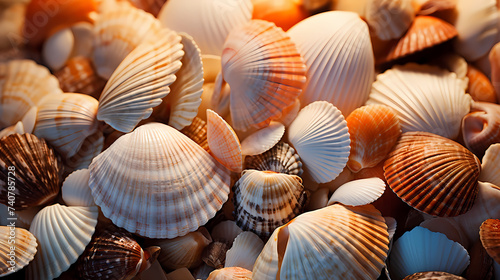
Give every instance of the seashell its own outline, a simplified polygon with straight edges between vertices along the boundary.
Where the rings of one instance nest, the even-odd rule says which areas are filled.
[[[75,41],[74,36],[70,28],[65,28],[58,31],[45,40],[42,50],[42,57],[45,63],[51,70],[55,71],[61,69],[66,63],[70,56],[72,52]]]
[[[435,17],[418,15],[415,18],[405,34],[399,40],[389,51],[384,57],[377,61],[377,63],[381,63],[395,60],[432,47],[447,41],[457,36],[457,31],[452,25],[441,19]]]
[[[20,270],[27,265],[31,261],[32,261],[37,251],[37,244],[36,239],[33,234],[26,230],[21,228],[17,228],[14,226],[0,226],[0,266],[0,277],[4,277]],[[14,262],[11,260],[12,256],[14,256]]]
[[[69,174],[64,181],[62,185],[62,197],[65,203],[69,206],[94,206],[96,205],[92,196],[91,191],[88,184],[90,176],[90,171],[87,169],[80,169]]]
[[[218,241],[230,244],[231,247],[233,243],[233,242],[238,235],[244,231],[241,228],[237,226],[236,222],[231,220],[227,220],[219,223],[213,228],[211,234],[212,238],[214,241]]]
[[[16,212],[17,219],[16,222],[16,227],[24,228],[28,230],[35,216],[43,207],[44,206],[35,206],[23,210],[17,211]],[[3,213],[7,213],[7,206],[3,204],[0,204],[0,206],[5,206],[5,212]]]
[[[38,107],[37,119],[33,133],[38,137],[43,138],[64,158],[68,158],[74,156],[81,147],[86,138],[96,132],[98,128],[98,123],[96,117],[98,106],[98,101],[94,98],[88,95],[73,93],[64,93],[66,94],[53,95],[45,99]]]
[[[0,139],[0,202],[17,210],[25,209],[30,207],[44,205],[54,200],[59,192],[62,167],[56,156],[54,151],[46,144],[45,140],[37,138],[34,134],[14,134]],[[12,192],[14,195],[14,200],[12,200]]]
[[[241,267],[251,271],[258,256],[262,250],[264,246],[264,242],[255,234],[251,232],[245,231],[238,235],[234,241],[232,247],[226,252],[225,267]]]
[[[454,0],[417,0],[412,3],[414,6],[418,15],[429,15],[440,12],[453,11],[455,11],[456,7],[456,1]]]
[[[328,205],[327,204],[329,199],[329,188],[325,187],[318,187],[318,189],[312,192],[308,203],[306,206],[305,211],[310,211],[320,209]]]
[[[86,58],[91,57],[93,49],[93,42],[94,32],[93,34],[94,25],[90,23],[86,22],[79,22],[70,26],[71,30],[74,37],[74,43],[71,55],[71,57],[84,57]]]
[[[368,97],[374,77],[374,57],[367,24],[361,20],[357,14],[351,12],[334,11],[330,12],[324,12],[310,17],[302,21],[286,32],[296,45],[305,62],[307,69],[306,75],[307,79],[302,93],[299,98],[302,107],[319,100],[324,100],[333,104],[342,112],[344,116],[348,116],[354,109],[364,104]]]
[[[130,0],[130,1],[134,6],[147,12],[152,14],[152,15],[156,17],[159,13],[166,0]]]
[[[389,242],[387,228],[383,218],[377,210],[371,205],[352,207],[335,204],[318,210],[305,213],[275,231],[257,259],[253,269],[253,279],[324,279],[376,279],[380,274],[387,256]]]
[[[93,158],[100,154],[103,149],[104,141],[104,137],[102,131],[96,131],[95,133],[89,136],[83,141],[82,145],[76,154],[69,158],[65,160],[65,166],[70,170],[86,169],[90,164]]]
[[[321,9],[327,7],[332,3],[337,1],[325,0],[300,0],[301,5],[308,11],[313,13]]]
[[[259,0],[252,0],[253,8],[252,19],[257,19],[264,20],[275,23],[279,27],[286,31],[294,25],[309,16],[308,11],[315,10],[315,6],[322,5],[314,2],[323,2],[322,6],[331,0],[294,0],[290,1],[286,0],[273,1]]]
[[[351,144],[351,148],[348,161],[347,166],[351,171],[356,172],[364,168],[374,167],[380,162],[385,159],[387,155],[392,149],[396,143],[401,133],[401,130],[397,114],[390,108],[386,106],[373,104],[358,108],[351,113],[346,119],[347,124],[349,131]]]
[[[187,136],[192,140],[202,147],[204,150],[209,151],[207,136],[207,127],[206,122],[202,119],[198,117],[195,117],[190,125],[185,127],[184,128],[180,130],[183,134]]]
[[[497,102],[500,101],[500,42],[496,44],[495,44],[490,51],[488,57],[491,67],[491,81],[493,85],[495,93],[496,93],[496,98]]]
[[[122,61],[108,81],[100,97],[97,118],[105,122],[115,129],[124,132],[130,132],[138,124],[140,120],[148,118],[151,114],[154,107],[161,103],[161,98],[165,97],[170,91],[168,87],[171,83],[175,81],[175,74],[180,68],[182,64],[180,60],[184,54],[180,42],[181,38],[174,31],[164,30],[158,40],[153,43],[144,43],[136,48]]]
[[[225,43],[221,58],[223,79],[231,86],[230,103],[230,110],[233,127],[237,130],[245,131],[251,127],[256,128],[262,128],[268,125],[271,120],[275,120],[281,117],[283,109],[293,104],[301,92],[306,80],[305,73],[306,67],[295,45],[286,33],[272,23],[261,20],[253,20],[241,27],[235,28],[229,33]]]
[[[242,155],[256,155],[261,154],[267,151],[276,145],[281,139],[284,134],[285,130],[285,126],[278,122],[271,122],[269,126],[261,129],[245,138],[241,143]]]
[[[192,275],[194,278],[195,279],[207,279],[210,273],[215,270],[214,268],[209,266],[205,264],[203,264],[194,270]],[[181,279],[179,280],[183,280],[185,279]]]
[[[400,0],[396,1],[384,0],[377,0],[373,1],[368,1],[365,10],[365,17],[369,27],[373,30],[373,34],[382,40],[399,39],[408,29],[415,17],[415,11],[411,0]]]
[[[230,247],[230,244],[229,244],[225,242],[218,241],[214,241],[208,245],[204,250],[202,254],[202,258],[203,262],[209,266],[214,268],[217,269],[224,267],[224,265],[226,253]]]
[[[433,271],[430,271],[426,272],[418,272],[411,275],[406,276],[403,280],[466,280],[465,278],[450,273],[444,272]]]
[[[472,99],[465,91],[462,85],[462,81],[456,77],[456,74],[434,67],[426,65],[407,64],[403,66],[396,66],[377,76],[377,80],[373,84],[369,99],[365,104],[381,104],[392,108],[398,115],[403,132],[414,131],[425,131],[452,139],[459,135],[461,119],[469,112]]]
[[[0,94],[1,98],[0,107],[0,127],[10,126],[15,124],[34,106],[38,106],[44,97],[51,94],[60,94],[62,93],[57,80],[46,68],[35,63],[29,60],[13,60],[9,62],[0,64]]]
[[[280,142],[274,146],[274,147],[262,154],[253,156],[249,156],[245,157],[245,169],[254,169],[262,171],[272,171],[274,172],[300,176],[303,172],[302,167],[302,163],[299,156],[294,149],[284,142]]]
[[[486,219],[481,225],[479,233],[481,242],[483,246],[486,250],[489,256],[495,260],[495,262],[500,263],[500,250],[499,233],[500,229],[499,224],[500,221],[497,219]]]
[[[228,123],[214,111],[207,109],[207,140],[210,151],[214,158],[231,171],[240,173],[242,170],[242,159],[241,146],[237,135]]]
[[[221,71],[217,76],[215,81],[213,85],[213,89],[211,95],[205,97],[209,100],[209,108],[213,109],[216,112],[224,118],[230,120],[230,89],[229,85],[224,80]]]
[[[157,18],[161,21],[162,25],[178,32],[184,32],[192,36],[198,45],[202,54],[221,55],[222,53],[224,42],[230,31],[250,21],[252,14],[253,8],[251,0],[236,1],[228,0],[212,0],[208,1],[202,0],[169,0],[162,8]],[[201,26],[205,28],[198,28]]]
[[[219,269],[212,271],[207,279],[208,280],[251,280],[252,278],[252,271],[249,270],[245,268],[237,267],[226,267],[224,268]]]
[[[13,134],[23,134],[25,133],[24,126],[22,122],[23,121],[18,121],[16,124],[5,128],[0,131],[0,139],[6,136]],[[37,107],[32,107],[35,108]]]
[[[471,209],[478,191],[477,182],[481,168],[479,159],[459,144],[449,139],[425,132],[408,132],[403,134],[395,147],[384,164],[384,174],[390,188],[404,201],[412,207],[427,214],[438,216],[454,216],[462,214]]]
[[[384,217],[385,223],[386,223],[388,228],[389,240],[392,241],[397,229],[397,220],[391,217]]]
[[[402,279],[409,275],[419,272],[434,271],[442,271],[454,274],[459,275],[466,269],[470,262],[469,255],[464,247],[458,243],[450,240],[442,233],[431,232],[430,230],[418,226],[406,233],[394,242],[388,264],[389,271],[392,279]]]
[[[229,192],[230,173],[198,145],[175,129],[161,123],[148,123],[117,139],[109,148],[95,158],[90,165],[90,179],[89,183],[96,204],[100,206],[104,216],[112,220],[114,224],[134,233],[151,238],[174,238],[195,230],[212,218],[226,200]]]
[[[485,182],[489,182],[497,186],[500,186],[500,143],[496,143],[498,144],[493,144],[486,150],[484,155],[482,159],[482,167],[480,175],[478,180]]]
[[[462,85],[466,90],[468,89],[469,79],[467,75],[468,69],[468,64],[466,60],[462,57],[456,54],[453,53],[449,54],[440,55],[436,60],[435,58],[431,63],[431,64],[447,70],[456,74],[458,78],[462,80]]]
[[[471,65],[468,65],[467,72],[467,76],[469,80],[468,87],[468,92],[471,96],[474,101],[479,101],[486,102],[497,103],[497,99],[495,94],[495,90],[492,84],[487,76],[483,74],[480,70]]]
[[[500,143],[500,105],[487,102],[473,102],[470,113],[465,116],[462,121],[462,133],[465,145],[469,150],[479,157],[483,156],[485,151],[491,144]]]
[[[266,171],[250,170],[245,170],[240,178],[233,187],[234,194],[233,201],[235,209],[234,214],[237,225],[244,230],[248,230],[253,232],[265,239],[278,227],[285,224],[303,211],[303,209],[307,201],[307,195],[302,184],[302,179],[295,175],[290,175]]]
[[[426,228],[433,232],[437,232],[445,234],[447,238],[451,240],[459,243],[466,248],[470,248],[470,242],[466,234],[462,230],[460,226],[454,219],[444,218],[434,218],[423,221],[419,226]]]
[[[385,190],[386,186],[383,180],[379,178],[374,177],[374,178],[363,179],[359,179],[348,182],[339,187],[332,195],[329,200],[327,205],[331,205],[335,203],[342,203],[343,205],[354,206],[360,206],[372,203],[376,200],[381,197]]]
[[[350,142],[347,124],[341,112],[333,105],[325,101],[318,101],[312,103],[301,110],[296,118],[288,128],[288,139],[299,155],[304,164],[304,168],[309,171],[315,182],[324,183],[331,181],[338,176],[347,163],[350,149]]]
[[[331,3],[331,10],[346,11],[354,12],[358,14],[360,16],[362,16],[366,13],[364,12],[368,2],[368,0],[360,0],[356,1],[344,0],[338,0],[334,1],[330,1]]]
[[[67,270],[78,258],[84,251],[86,246],[90,242],[97,223],[98,209],[96,206],[86,207],[69,207],[58,204],[55,204],[44,208],[35,216],[29,230],[37,238],[38,244],[37,253],[34,259],[27,269],[27,279],[52,279],[57,277],[63,272]]]
[[[289,126],[296,117],[301,107],[299,99],[297,99],[294,104],[284,109],[283,109],[281,118],[278,121],[284,125],[287,126]]]

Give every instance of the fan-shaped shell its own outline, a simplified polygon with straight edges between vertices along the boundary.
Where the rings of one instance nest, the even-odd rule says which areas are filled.
[[[243,155],[256,155],[261,154],[267,151],[276,145],[281,139],[284,134],[285,130],[285,126],[278,122],[271,122],[270,125],[253,133],[245,138],[241,143]]]
[[[374,1],[368,1],[366,6],[365,15],[368,25],[372,28],[375,35],[382,40],[387,40],[399,38],[404,34],[414,19],[415,13],[411,0],[400,0],[396,1],[386,0],[376,0]]]
[[[299,156],[296,152],[291,146],[284,142],[280,142],[274,146],[274,147],[262,154],[253,156],[249,156],[245,157],[245,169],[254,169],[262,171],[272,171],[291,175],[295,175],[299,176],[303,173],[302,167],[302,163]]]
[[[456,77],[456,74],[438,68],[425,65],[407,64],[403,66],[396,66],[377,76],[377,80],[373,84],[369,99],[366,104],[381,104],[392,108],[398,115],[403,132],[412,131],[426,131],[452,139],[459,135],[461,119],[469,112],[472,98],[465,91],[462,85],[462,81]]]
[[[467,212],[472,206],[478,191],[477,182],[481,168],[479,160],[469,151],[456,142],[434,134],[423,132],[409,132],[403,134],[395,147],[384,164],[384,174],[389,186],[401,199],[414,208],[427,214],[438,216],[455,216]]]
[[[307,81],[300,98],[301,106],[303,107],[315,101],[324,100],[334,104],[346,117],[356,108],[364,104],[368,97],[374,77],[374,58],[367,24],[361,20],[357,14],[351,12],[334,11],[317,14],[300,22],[286,32],[295,43],[307,66]]]
[[[229,193],[230,173],[215,161],[205,150],[174,128],[158,123],[148,123],[117,139],[110,147],[94,159],[90,166],[90,185],[95,202],[100,206],[104,215],[109,218],[117,225],[131,232],[152,238],[174,238],[195,230],[204,224],[220,210]]]
[[[428,272],[418,272],[411,275],[406,276],[403,280],[466,280],[466,279],[460,276],[459,276],[445,272],[434,271],[430,271]]]
[[[493,258],[497,263],[500,263],[500,220],[496,219],[488,219],[482,223],[479,234],[480,234],[481,243],[486,250],[489,256]]]
[[[483,156],[486,150],[491,144],[500,143],[500,105],[487,102],[474,102],[471,107],[472,112],[466,115],[462,120],[462,133],[465,145],[472,152],[479,157]]]
[[[62,170],[62,166],[53,150],[47,145],[45,141],[31,134],[13,134],[0,139],[0,202],[18,210],[46,204],[55,199],[60,189],[60,183]]]
[[[347,163],[350,149],[350,138],[346,121],[339,110],[331,104],[325,101],[318,101],[312,103],[301,110],[296,118],[288,128],[288,138],[290,142],[300,156],[305,168],[309,171],[315,181],[319,183],[325,183],[331,181],[337,177],[343,169]]]
[[[467,76],[469,81],[468,86],[468,92],[471,96],[474,101],[481,101],[486,102],[497,103],[497,99],[496,97],[495,90],[489,78],[478,69],[471,65],[468,65],[467,70]]]
[[[207,109],[207,138],[209,149],[216,159],[227,168],[232,171],[238,173],[242,171],[242,159],[241,146],[237,135],[228,123],[214,111]]]
[[[493,144],[486,150],[485,154],[482,159],[482,167],[481,172],[479,178],[480,181],[489,182],[497,186],[500,186],[500,143],[496,143],[498,144]]]
[[[14,226],[0,226],[0,277],[6,276],[18,271],[27,265],[33,259],[36,252],[37,242],[35,237],[27,229],[17,228]],[[11,260],[13,256],[14,260]]]
[[[38,244],[38,251],[33,261],[27,270],[27,279],[52,279],[57,277],[63,272],[67,270],[78,258],[83,253],[93,234],[97,223],[98,209],[96,206],[86,207],[69,207],[58,204],[55,204],[44,208],[37,214],[33,220],[29,230],[37,238]]]
[[[184,54],[182,50],[181,37],[172,31],[166,30],[162,30],[161,35],[155,42],[151,43],[146,42],[140,45],[131,52],[118,66],[108,81],[100,97],[97,118],[104,121],[117,130],[124,132],[129,132],[138,124],[140,120],[148,118],[151,114],[153,110],[152,108],[160,104],[162,100],[170,91],[168,86],[177,79],[174,74],[179,70],[182,64],[180,60]]]
[[[249,270],[245,268],[237,267],[226,267],[224,268],[219,269],[212,271],[207,279],[208,280],[251,280],[252,278],[252,272]]]
[[[230,109],[232,122],[235,129],[245,131],[251,127],[260,128],[267,126],[271,121],[279,118],[285,108],[293,104],[301,92],[306,80],[305,75],[306,67],[295,45],[287,34],[280,28],[276,27],[273,23],[261,20],[253,20],[248,23],[231,31],[226,40],[221,58],[223,79],[231,86],[230,103]]]
[[[94,206],[95,204],[94,200],[92,196],[91,191],[88,184],[90,176],[90,171],[87,169],[80,169],[69,174],[64,181],[62,185],[62,197],[65,203],[70,206]]]
[[[241,267],[251,271],[257,258],[264,246],[264,242],[255,234],[251,232],[246,231],[239,234],[234,241],[232,247],[226,252],[226,256],[225,267]]]
[[[360,179],[354,180],[346,183],[341,186],[333,193],[328,202],[328,206],[329,205],[339,202],[344,205],[355,206],[359,206],[369,204],[380,198],[384,192],[386,187],[384,181],[379,178],[373,177],[375,178]]]
[[[181,130],[180,131],[203,148],[204,150],[209,151],[207,136],[207,127],[206,122],[202,119],[198,117],[195,117],[190,125],[185,127]]]

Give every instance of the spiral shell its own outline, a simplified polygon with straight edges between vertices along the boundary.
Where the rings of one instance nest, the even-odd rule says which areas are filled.
[[[491,144],[500,143],[500,105],[487,102],[474,102],[471,107],[472,112],[466,115],[462,120],[462,133],[465,144],[465,146],[477,156],[482,157]]]

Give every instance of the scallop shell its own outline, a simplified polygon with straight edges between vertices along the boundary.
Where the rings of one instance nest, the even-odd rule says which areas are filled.
[[[409,132],[403,134],[395,147],[384,164],[384,174],[389,186],[401,199],[414,208],[427,214],[438,216],[454,216],[462,214],[471,209],[478,191],[477,182],[481,168],[479,160],[469,151],[456,142],[434,134],[423,132]]]
[[[460,276],[459,276],[445,272],[431,271],[427,271],[429,272],[418,272],[411,275],[406,276],[403,280],[466,280],[466,279]]]
[[[494,88],[496,95],[496,100],[500,102],[500,42],[496,44],[495,44],[490,51],[488,57],[489,62],[491,66],[491,81],[494,87]]]
[[[405,33],[414,19],[415,15],[415,11],[411,0],[399,0],[395,1],[389,0],[377,0],[373,1],[368,1],[365,10],[365,17],[369,26],[377,37],[383,40],[398,39]]]
[[[402,279],[406,276],[417,272],[436,271],[442,271],[459,275],[466,269],[470,262],[470,259],[466,249],[458,243],[450,240],[442,233],[431,232],[430,230],[418,226],[402,235],[393,245],[389,259],[388,266],[392,279]]]
[[[46,139],[49,144],[64,158],[68,158],[74,156],[81,147],[86,138],[96,132],[98,128],[98,123],[96,117],[98,106],[98,101],[94,98],[88,95],[72,93],[66,93],[59,95],[54,95],[47,98],[38,107],[37,119],[33,133],[37,136]]]
[[[55,199],[59,192],[62,169],[62,165],[58,160],[54,151],[46,144],[45,140],[37,138],[34,134],[14,134],[0,139],[0,202],[9,206],[17,210],[25,209],[30,207],[43,205],[48,203]],[[10,193],[14,193],[14,200],[8,200]]]
[[[262,250],[264,246],[264,242],[255,234],[251,232],[245,231],[238,235],[234,241],[232,247],[226,252],[226,256],[225,267],[241,267],[251,271],[258,256]]]
[[[158,123],[148,123],[117,139],[110,147],[94,159],[90,166],[90,185],[95,202],[100,206],[104,215],[112,220],[114,224],[132,232],[151,238],[174,238],[195,230],[213,217],[227,199],[229,191],[230,175],[227,170],[220,165],[201,147],[172,127]]]
[[[288,138],[290,142],[300,156],[306,170],[308,170],[315,182],[324,183],[331,181],[338,176],[347,163],[350,149],[350,142],[347,124],[341,112],[333,105],[325,101],[318,101],[312,103],[301,110],[296,118],[288,128]]]
[[[96,205],[92,196],[90,188],[88,183],[90,176],[90,171],[87,169],[80,169],[69,174],[64,181],[62,185],[62,197],[65,203],[69,206],[94,206]]]
[[[83,141],[82,145],[76,154],[69,158],[64,161],[65,165],[68,170],[75,170],[88,168],[93,158],[100,154],[103,149],[104,141],[104,137],[102,131],[96,131],[95,133],[89,136]]]
[[[432,66],[412,64],[407,64],[403,66],[396,66],[377,76],[377,80],[373,84],[369,99],[366,104],[381,104],[392,108],[398,115],[403,132],[414,131],[424,131],[429,132],[453,139],[459,135],[461,119],[469,112],[472,99],[465,91],[462,85],[462,81],[456,77],[456,74]]]
[[[185,32],[194,38],[203,54],[221,55],[225,39],[231,30],[244,24],[251,19],[253,7],[251,0],[234,1],[232,0],[169,0],[162,8],[157,17],[163,25],[178,32]]]
[[[262,171],[272,171],[291,175],[295,175],[299,176],[302,175],[302,163],[299,156],[294,149],[284,142],[280,142],[274,146],[274,147],[262,154],[253,156],[249,156],[245,157],[245,169],[254,169]]]
[[[237,223],[242,229],[251,231],[264,238],[268,238],[276,228],[286,223],[292,219],[302,211],[307,201],[307,195],[302,184],[302,179],[298,176],[266,171],[246,170],[242,174],[242,176],[235,184],[233,188],[234,194],[233,198],[235,209],[234,215]]]
[[[278,122],[271,122],[270,125],[253,133],[247,137],[241,142],[242,150],[242,155],[256,155],[261,154],[267,151],[276,145],[281,139],[284,134],[285,130],[285,126]]]
[[[222,164],[231,171],[240,173],[242,170],[242,159],[241,146],[237,135],[228,123],[214,111],[207,109],[207,141],[212,155]]]
[[[374,58],[367,24],[361,20],[357,14],[351,12],[333,11],[318,14],[305,19],[286,32],[296,44],[300,54],[304,57],[307,69],[307,81],[300,98],[301,106],[303,107],[315,101],[324,100],[334,104],[346,117],[356,108],[364,104],[368,97],[374,77]]]
[[[497,100],[494,87],[487,76],[483,74],[480,70],[471,65],[468,65],[467,72],[467,76],[469,80],[468,87],[468,92],[471,96],[474,101],[481,101],[486,102],[497,103]]]
[[[389,242],[387,228],[383,218],[378,211],[371,205],[352,207],[335,204],[318,210],[305,213],[275,231],[257,259],[253,269],[253,279],[307,279],[376,279],[380,274],[387,256]]]
[[[385,223],[386,223],[388,227],[388,231],[390,243],[392,241],[397,229],[397,221],[395,218],[389,217],[384,217]]]
[[[159,105],[170,90],[168,86],[175,81],[175,74],[180,68],[182,64],[180,60],[184,54],[182,50],[181,37],[174,32],[167,30],[163,30],[160,37],[153,43],[143,43],[133,50],[118,66],[108,81],[100,97],[97,118],[104,121],[115,129],[124,132],[129,132],[138,124],[140,120],[148,118],[151,114],[155,106]]]
[[[244,268],[238,267],[228,267],[224,268],[218,269],[210,273],[209,278],[208,276],[207,280],[251,280],[252,278],[252,272],[249,270]]]
[[[33,234],[26,230],[21,228],[17,228],[14,226],[0,226],[0,277],[8,275],[20,270],[27,265],[31,261],[32,261],[37,251],[37,242]],[[14,258],[14,261],[11,259]]]
[[[202,119],[198,117],[195,117],[190,125],[185,127],[181,130],[180,131],[203,148],[204,150],[209,151],[207,136],[207,127],[206,122]]]
[[[474,102],[471,108],[471,113],[467,114],[462,120],[462,133],[465,145],[469,150],[479,157],[483,156],[485,151],[491,144],[500,143],[500,105],[487,102]]]
[[[0,127],[10,126],[15,124],[34,106],[38,106],[45,96],[53,94],[62,94],[58,81],[46,68],[37,64],[30,60],[12,60],[12,61],[0,64],[0,95],[1,99],[0,106]]]
[[[486,250],[489,256],[493,258],[495,262],[500,263],[500,221],[497,219],[488,219],[482,223],[480,228],[480,232],[479,232],[482,245]]]
[[[35,217],[29,229],[37,239],[38,243],[38,251],[32,263],[28,266],[27,273],[27,279],[52,279],[57,277],[69,268],[71,264],[77,261],[78,257],[83,253],[93,234],[97,223],[98,209],[96,206],[86,207],[69,207],[57,204],[43,208]]]
[[[492,144],[485,152],[485,154],[482,159],[482,169],[479,178],[480,181],[489,182],[497,186],[500,186],[500,143]]]
[[[328,206],[338,202],[344,205],[355,206],[360,206],[372,203],[376,200],[381,197],[385,190],[386,186],[383,180],[379,178],[373,177],[375,178],[360,179],[354,180],[346,183],[341,186],[333,193],[328,202]]]
[[[401,130],[397,114],[390,108],[386,106],[373,104],[361,107],[353,111],[346,119],[347,124],[349,131],[351,144],[351,149],[347,166],[351,171],[356,172],[364,168],[374,167],[380,162],[385,159],[396,143],[401,133]]]
[[[306,68],[302,58],[294,44],[286,33],[272,23],[261,20],[253,20],[248,23],[231,31],[226,40],[221,58],[223,79],[231,86],[230,103],[230,110],[233,127],[237,130],[245,131],[251,127],[256,128],[262,128],[268,125],[271,121],[279,118],[285,108],[293,104],[301,92],[306,80],[305,74]]]

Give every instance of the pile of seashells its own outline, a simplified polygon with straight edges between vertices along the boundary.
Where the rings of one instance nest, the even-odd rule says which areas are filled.
[[[491,0],[275,0],[0,0],[0,275],[7,279],[257,279],[500,279],[500,75],[500,1]]]

